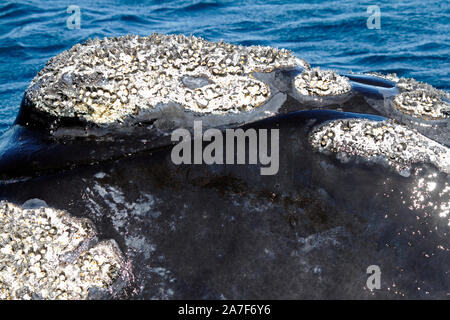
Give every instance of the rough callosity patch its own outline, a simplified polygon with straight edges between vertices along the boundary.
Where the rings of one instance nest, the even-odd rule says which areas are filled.
[[[448,117],[450,113],[450,104],[443,99],[449,100],[450,96],[447,92],[437,89],[428,84],[420,82],[410,78],[402,78],[397,82],[397,86],[401,92],[393,99],[393,104],[396,109],[404,113],[429,120],[435,120],[444,119]]]
[[[245,47],[221,42],[211,42],[191,36],[154,34],[147,37],[131,36],[90,40],[83,44],[79,44],[51,59],[33,80],[26,92],[26,99],[38,110],[56,117],[74,117],[98,124],[110,123],[123,120],[128,116],[139,113],[140,110],[153,109],[159,104],[174,102],[183,105],[186,109],[198,112],[218,113],[235,112],[255,108],[266,102],[270,95],[270,89],[268,85],[249,76],[253,71],[268,72],[277,68],[294,67],[307,64],[293,55],[290,51],[258,46]]]
[[[320,96],[327,96],[340,95],[349,92],[351,88],[348,78],[339,75],[333,71],[329,70],[322,70],[318,68],[305,69],[294,79],[294,86],[301,95]]]
[[[450,110],[450,104],[442,100],[442,95],[441,95],[435,91],[429,91],[416,90],[410,91],[403,92],[396,96],[393,101],[396,108],[404,113],[410,114],[417,117],[418,116],[427,119],[443,119],[449,116]]]
[[[87,299],[90,288],[108,288],[119,276],[122,261],[120,254],[113,241],[104,241],[90,248],[90,243],[95,237],[95,232],[90,222],[85,219],[72,218],[66,212],[45,207],[34,209],[25,209],[7,202],[1,201],[0,206],[0,299]]]
[[[426,91],[437,91],[441,93],[444,93],[444,91],[438,90],[429,84],[422,82],[416,80],[412,78],[405,78],[401,77],[397,82],[397,86],[401,92],[408,91],[413,91],[417,90]]]
[[[447,148],[415,131],[395,123],[391,120],[381,121],[375,121],[364,119],[346,119],[344,120],[337,120],[326,123],[317,128],[310,136],[310,143],[316,148],[321,151],[329,151],[360,156],[371,159],[382,158],[386,160],[400,172],[407,170],[412,163],[422,163],[427,162],[433,164],[445,173],[450,173],[450,150]]]

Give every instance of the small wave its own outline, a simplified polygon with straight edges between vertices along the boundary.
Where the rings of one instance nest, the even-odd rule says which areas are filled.
[[[32,6],[23,4],[12,3],[0,9],[0,18],[2,21],[6,21],[16,19],[22,17],[26,17],[30,15],[31,14],[37,13],[41,13],[44,11],[43,10],[36,6]]]
[[[183,5],[170,5],[170,2],[168,5],[154,9],[153,12],[159,14],[166,13],[174,14],[179,13],[183,14],[188,13],[193,13],[202,12],[210,10],[216,10],[221,8],[225,6],[225,3],[221,3],[217,1],[202,1]]]
[[[224,4],[220,3],[216,1],[202,1],[190,5],[184,6],[186,7],[181,7],[179,10],[190,12],[191,11],[201,11],[213,9],[217,9],[221,8]]]

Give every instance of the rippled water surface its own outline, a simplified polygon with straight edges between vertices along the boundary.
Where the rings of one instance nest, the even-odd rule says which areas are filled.
[[[251,45],[256,44],[276,46],[293,50],[297,56],[304,58],[312,64],[344,71],[363,72],[367,71],[392,72],[427,82],[439,88],[449,90],[450,70],[450,1],[359,1],[295,1],[291,0],[277,1],[92,1],[85,0],[67,1],[9,1],[1,0],[0,8],[0,133],[13,123],[23,94],[28,84],[49,58],[89,38],[132,34],[147,35],[153,32],[193,34],[211,40],[223,40],[238,44]],[[366,9],[370,5],[379,5],[381,12],[381,29],[368,29],[366,23],[369,16]],[[81,12],[81,29],[68,29],[66,21],[70,15],[67,11],[69,5],[78,5]]]

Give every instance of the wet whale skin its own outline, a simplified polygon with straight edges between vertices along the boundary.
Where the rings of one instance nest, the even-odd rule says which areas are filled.
[[[19,204],[31,198],[44,199],[51,206],[67,210],[76,216],[90,217],[104,237],[115,239],[132,264],[135,280],[122,295],[137,298],[203,299],[208,298],[249,299],[267,298],[280,299],[328,298],[445,298],[448,287],[447,263],[448,253],[448,219],[439,215],[439,208],[449,200],[438,196],[448,179],[447,175],[428,164],[416,165],[409,177],[404,177],[383,164],[358,162],[342,163],[333,155],[322,154],[312,149],[308,141],[309,132],[320,123],[339,118],[364,117],[360,115],[322,110],[299,112],[254,123],[243,128],[279,128],[280,135],[280,170],[276,176],[260,176],[258,165],[173,165],[170,159],[171,147],[130,157],[72,169],[0,186],[0,197]],[[365,286],[367,278],[366,270],[369,265],[378,265],[382,271],[381,290],[369,291]],[[430,175],[437,186],[433,191],[425,192],[425,200],[418,206],[416,195],[424,178],[428,182]]]

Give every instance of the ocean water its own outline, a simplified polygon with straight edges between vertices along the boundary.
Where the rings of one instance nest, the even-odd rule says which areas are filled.
[[[317,0],[301,1],[288,0],[278,1],[132,1],[118,0],[102,1],[82,0],[56,1],[26,0],[18,1],[0,0],[0,132],[5,131],[13,122],[17,114],[23,93],[30,81],[51,57],[91,37],[117,36],[127,34],[149,35],[154,32],[191,34],[211,40],[220,40],[243,45],[269,45],[293,50],[297,56],[305,59],[313,65],[341,71],[365,72],[369,71],[394,72],[401,76],[413,77],[448,91],[450,87],[450,2],[409,0],[399,1],[356,1],[352,0],[334,1]],[[370,15],[367,10],[370,5],[377,5],[380,10],[380,29],[368,29],[367,22]],[[70,29],[66,20],[75,13],[66,12],[70,5],[78,6],[80,11],[80,29]]]

